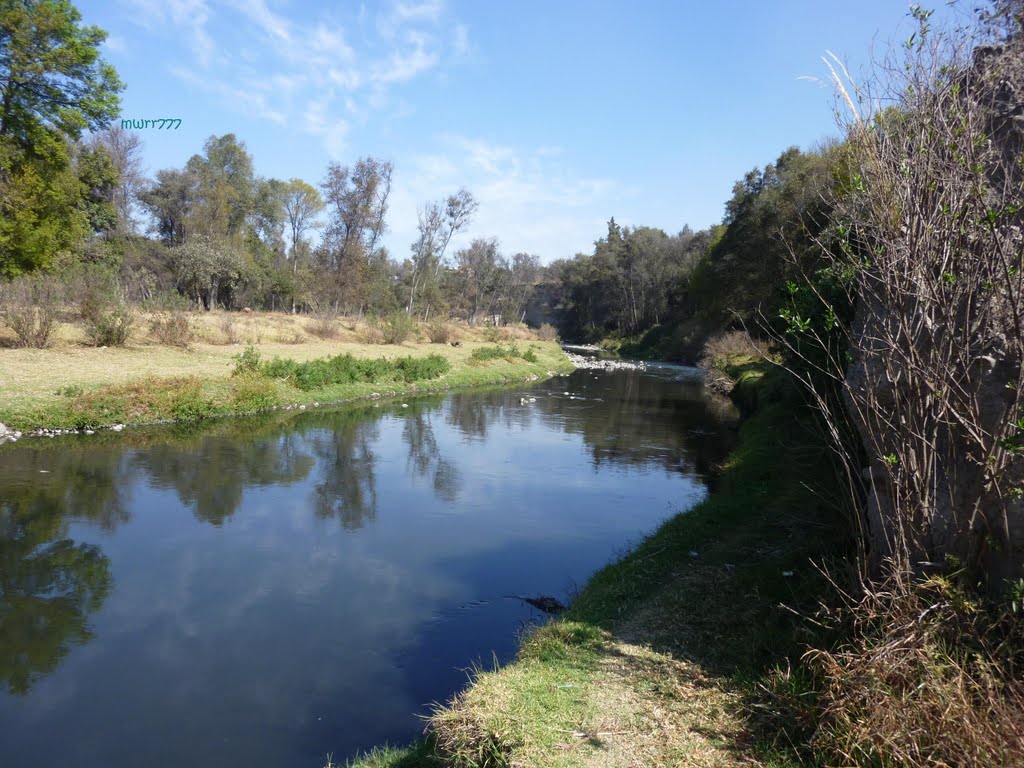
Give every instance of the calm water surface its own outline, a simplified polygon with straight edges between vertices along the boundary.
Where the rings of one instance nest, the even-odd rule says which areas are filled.
[[[561,597],[667,516],[703,498],[708,468],[725,454],[729,418],[687,369],[665,368],[646,373],[581,371],[537,385],[318,412],[216,422],[199,429],[128,430],[120,435],[25,441],[0,451],[0,765],[100,767],[321,766],[328,751],[338,760],[383,741],[407,743],[423,728],[417,715],[462,687],[471,661],[512,658],[521,627],[544,618],[515,595],[552,595]]]

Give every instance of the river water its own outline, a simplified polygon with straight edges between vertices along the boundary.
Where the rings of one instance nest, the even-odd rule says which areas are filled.
[[[730,433],[728,409],[706,395],[693,369],[663,367],[645,371],[581,371],[537,384],[319,411],[73,438],[23,440],[0,451],[0,767],[202,768],[229,765],[320,768],[329,752],[338,761],[381,742],[407,743],[423,729],[420,716],[464,686],[471,662],[512,659],[520,631],[545,616],[515,596],[550,595],[565,601],[593,572],[677,511],[703,498],[710,468],[725,455]]]

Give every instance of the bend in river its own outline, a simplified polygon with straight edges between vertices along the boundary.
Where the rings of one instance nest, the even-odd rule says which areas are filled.
[[[570,590],[669,515],[702,499],[709,470],[727,451],[732,416],[727,406],[707,396],[693,369],[664,366],[648,370],[582,371],[535,385],[298,414],[218,421],[202,426],[129,431],[120,435],[25,441],[0,451],[0,764],[26,766],[320,766],[326,753],[341,757],[382,742],[408,742],[422,729],[416,716],[462,687],[473,660],[511,659],[522,626],[545,618],[534,606],[508,597],[549,595],[565,601]]]

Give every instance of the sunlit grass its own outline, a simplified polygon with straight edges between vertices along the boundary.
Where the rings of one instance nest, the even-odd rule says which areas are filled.
[[[408,385],[357,383],[302,390],[285,382],[270,382],[258,390],[251,382],[231,380],[237,357],[246,345],[197,341],[188,349],[156,344],[145,337],[133,339],[126,348],[95,348],[81,345],[76,327],[62,325],[57,343],[49,350],[0,348],[0,422],[19,428],[85,426],[93,413],[106,419],[97,425],[119,422],[145,423],[178,418],[191,408],[197,416],[251,412],[277,406],[333,402],[354,398],[496,383],[572,370],[555,342],[520,341],[519,345],[536,353],[537,361],[497,359],[471,366],[467,362],[475,349],[485,346],[484,329],[457,326],[456,335],[463,340],[461,347],[428,343],[426,328],[421,329],[422,339],[398,345],[364,344],[356,339],[359,323],[341,321],[338,339],[322,340],[307,334],[301,344],[280,339],[312,322],[311,318],[267,314],[240,315],[236,321],[249,329],[240,335],[253,343],[263,360],[286,358],[300,363],[347,353],[362,359],[444,356],[452,370],[436,379]],[[202,326],[198,338],[212,338],[219,330],[216,316],[196,315],[193,320]],[[192,404],[178,396],[178,416],[174,411],[173,398],[182,392],[191,393]],[[525,335],[521,329],[508,332]]]

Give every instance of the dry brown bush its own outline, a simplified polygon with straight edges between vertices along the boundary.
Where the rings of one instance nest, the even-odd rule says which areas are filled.
[[[450,323],[442,320],[435,320],[428,325],[427,332],[428,337],[431,343],[436,343],[440,344],[449,343],[454,337],[454,330]]]
[[[762,340],[755,339],[746,330],[733,330],[720,333],[708,339],[700,359],[701,366],[710,369],[722,369],[730,360],[745,359],[761,360],[767,358],[769,353],[768,344]]]
[[[194,331],[189,316],[184,311],[173,311],[169,313],[158,315],[150,321],[150,332],[154,338],[162,344],[184,348],[188,348],[194,338]]]
[[[944,578],[930,578],[908,592],[903,584],[872,590],[854,604],[846,605],[843,615],[853,617],[852,640],[835,651],[812,651],[805,657],[818,680],[817,731],[810,746],[831,764],[856,765],[959,766],[1024,766],[1024,684],[1019,675],[1022,624],[1018,617],[993,615]]]
[[[339,333],[340,320],[337,313],[329,309],[317,312],[314,316],[313,322],[309,326],[308,331],[320,339],[326,340],[335,338]]]
[[[552,325],[548,323],[544,323],[535,332],[537,339],[544,341],[558,341],[559,337],[557,329]]]
[[[58,318],[63,292],[59,283],[49,275],[38,275],[18,278],[0,287],[0,308],[4,313],[4,322],[15,333],[17,346],[39,348],[48,346]]]
[[[831,225],[817,242],[833,276],[843,276],[854,312],[849,328],[836,323],[826,284],[807,274],[804,289],[810,289],[826,322],[818,325],[813,314],[791,315],[789,332],[776,338],[799,363],[791,367],[819,409],[836,449],[861,547],[859,582],[837,611],[847,630],[840,648],[812,650],[804,658],[815,673],[812,745],[828,765],[1024,766],[1024,635],[1019,618],[933,574],[955,562],[960,579],[978,593],[996,593],[1006,577],[1020,576],[1024,511],[1019,490],[1024,469],[1024,321],[1024,126],[1011,118],[1024,107],[1024,34],[1011,41],[986,39],[980,29],[940,29],[915,7],[919,28],[900,53],[883,62],[879,76],[863,86],[852,85],[836,59],[839,94],[849,108]]]
[[[221,335],[221,343],[228,345],[232,345],[240,343],[241,339],[241,332],[238,324],[234,316],[230,312],[226,312],[219,318],[218,325]]]
[[[375,325],[367,324],[360,327],[356,330],[356,337],[361,343],[368,344],[385,344],[385,335],[383,330]]]

